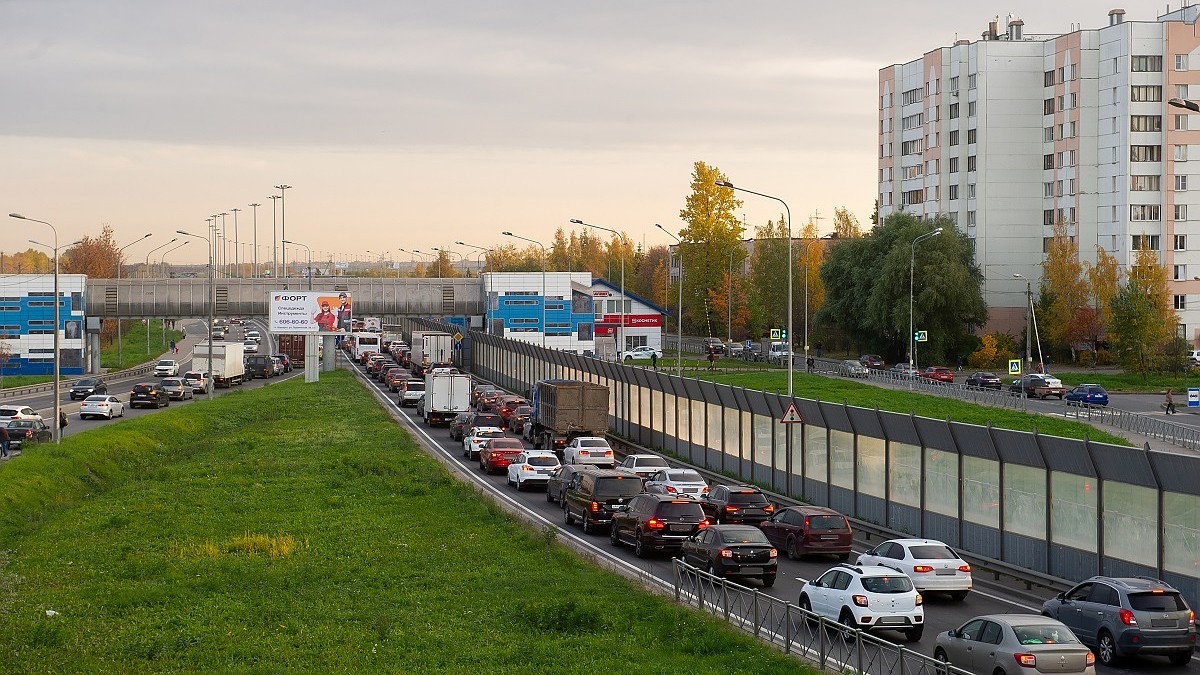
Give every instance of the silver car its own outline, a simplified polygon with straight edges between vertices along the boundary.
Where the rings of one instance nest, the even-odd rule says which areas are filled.
[[[649,477],[645,485],[645,491],[654,494],[663,494],[698,499],[709,493],[709,486],[702,476],[693,469],[672,468],[660,470]]]
[[[844,360],[839,365],[839,374],[845,377],[862,378],[868,377],[869,373],[869,369],[856,360]]]
[[[935,658],[958,668],[983,675],[1015,675],[1026,672],[1080,673],[1090,675],[1095,673],[1095,655],[1061,621],[1034,614],[1001,614],[976,617],[957,628],[939,634],[936,639]]]

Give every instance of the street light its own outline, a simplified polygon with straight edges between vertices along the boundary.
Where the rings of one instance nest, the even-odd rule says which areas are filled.
[[[679,254],[679,288],[677,326],[677,364],[676,373],[678,377],[681,377],[682,342],[682,322],[683,310],[682,306],[683,288],[683,278],[684,272],[682,243],[679,237],[665,229],[661,224],[656,224],[656,227],[663,231],[677,241],[677,247]]]
[[[279,276],[278,242],[277,235],[277,211],[276,206],[279,200],[283,198],[279,195],[270,195],[268,198],[272,200],[273,213],[272,214],[272,278],[276,280]]]
[[[177,233],[186,236],[204,239],[208,245],[209,259],[208,265],[209,269],[209,319],[207,328],[208,358],[208,397],[211,400],[215,386],[213,379],[212,367],[213,361],[213,328],[215,299],[214,284],[214,274],[215,276],[213,241],[208,237],[194,234],[178,229]]]
[[[235,208],[231,208],[234,221],[234,269],[238,278],[242,276],[240,268],[240,259],[238,247],[239,239],[238,235],[237,214],[243,209]]]
[[[256,278],[259,276],[258,259],[257,228],[257,208],[262,205],[258,203],[251,203],[253,218],[253,227],[252,231],[253,245],[253,253],[252,251],[253,263],[252,278]]]
[[[291,244],[295,246],[300,246],[306,249],[308,257],[307,267],[308,285],[308,290],[312,292],[312,267],[311,269],[312,252],[310,247],[304,244],[290,240],[284,239],[282,241],[283,244]]]
[[[480,269],[481,274],[484,269],[479,259],[486,253],[490,253],[493,249],[468,244],[462,241],[457,241],[454,243],[476,249],[480,252],[477,255],[477,265]]]
[[[286,208],[285,191],[293,187],[282,183],[273,187],[280,190],[280,233],[282,246],[281,251],[283,271],[285,279],[288,275],[286,252],[286,243],[283,241],[286,240]]]
[[[166,255],[190,243],[187,239],[177,246],[169,249],[162,254],[160,258],[160,273],[164,278],[166,277],[165,264]]]
[[[783,205],[786,211],[787,225],[788,277],[787,304],[788,360],[787,395],[790,400],[793,396],[793,366],[794,356],[792,352],[792,344],[794,339],[793,322],[793,262],[792,219],[790,215],[790,209],[785,201],[778,197],[736,186],[729,181],[716,181],[715,185],[745,192],[777,201]],[[804,341],[805,364],[807,364],[809,347],[808,324],[808,282],[807,263],[808,257],[806,251]]]
[[[384,258],[388,255],[389,251],[385,251],[381,253],[374,253],[368,249],[366,253],[379,256],[381,280],[385,275],[385,269],[383,264]],[[293,243],[286,240],[282,243]]]
[[[622,243],[621,256],[621,282],[620,319],[617,340],[618,345],[617,356],[618,360],[622,360],[622,352],[629,350],[625,343],[624,325],[626,320],[625,315],[625,305],[626,301],[625,290],[625,251],[628,246],[628,241],[624,234],[614,229],[589,224],[579,219],[570,219],[571,223],[609,232],[619,237]]]
[[[1040,341],[1040,337],[1037,333],[1037,329],[1035,309],[1032,296],[1031,281],[1021,273],[1012,273],[1013,278],[1026,280],[1027,284],[1027,300],[1028,306],[1026,338],[1027,372],[1032,372],[1032,346],[1031,339],[1036,339],[1039,357],[1039,363],[1044,367],[1044,363]],[[1033,337],[1031,337],[1031,327],[1032,329]]]
[[[910,367],[909,378],[910,390],[913,385],[915,365],[915,332],[913,312],[914,308],[914,283],[915,253],[916,245],[922,241],[938,235],[943,231],[943,227],[938,227],[932,231],[918,236],[911,243],[910,260],[910,292],[909,333],[908,337],[909,345],[909,363]]]
[[[123,364],[122,343],[122,323],[120,318],[119,301],[119,292],[122,267],[121,260],[121,254],[125,249],[150,237],[152,233],[147,233],[146,235],[118,249],[117,270],[117,284],[115,290],[115,301],[117,313],[117,325],[118,365],[119,369]]]
[[[1182,108],[1196,112],[1200,112],[1200,105],[1192,101],[1179,98],[1172,98],[1168,100],[1168,104],[1173,107]]]
[[[514,233],[504,230],[503,235],[529,242],[537,245],[541,248],[542,254],[542,296],[541,300],[542,310],[542,320],[541,324],[542,340],[542,346],[546,349],[546,335],[547,331],[546,318],[546,250],[544,245],[535,240],[513,234]]]
[[[56,228],[49,222],[26,217],[15,212],[8,215],[13,218],[44,224],[51,228],[54,238],[53,250],[54,254],[54,323],[53,350],[53,384],[54,400],[53,413],[54,419],[53,426],[54,432],[53,436],[56,444],[61,442],[61,400],[60,383],[61,375],[60,352],[60,307],[61,303],[59,285],[59,254],[58,241]]]

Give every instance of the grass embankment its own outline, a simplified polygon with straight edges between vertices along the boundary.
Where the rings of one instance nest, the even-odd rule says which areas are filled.
[[[14,388],[32,385],[52,382],[54,376],[50,375],[7,375],[2,378],[3,388]]]
[[[5,672],[216,672],[237,671],[485,673],[763,673],[804,672],[795,661],[581,560],[547,535],[531,530],[453,479],[437,462],[420,451],[348,373],[336,372],[313,384],[287,382],[112,424],[38,448],[0,467],[0,563],[0,656]]]
[[[108,369],[120,369],[132,367],[156,359],[169,350],[170,342],[183,340],[183,332],[176,330],[166,330],[164,335],[162,320],[151,320],[148,325],[143,325],[140,320],[125,320],[122,325],[121,358],[118,360],[118,347],[116,341],[101,348],[101,367]],[[149,337],[149,348],[147,348],[147,337]]]

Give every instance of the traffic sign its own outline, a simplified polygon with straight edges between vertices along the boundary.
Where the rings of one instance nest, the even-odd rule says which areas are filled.
[[[1189,388],[1187,393],[1188,393],[1187,407],[1192,408],[1200,407],[1200,388]]]
[[[803,423],[803,420],[794,402],[791,402],[780,420],[781,423],[786,424]]]
[[[915,342],[928,342],[928,335],[927,331],[923,330],[915,331]]]
[[[1021,359],[1010,359],[1008,362],[1008,374],[1011,375],[1018,376],[1022,374],[1021,369]]]
[[[463,340],[463,336],[461,332],[457,332],[453,335],[453,339],[457,342],[461,342]]]
[[[780,339],[786,341],[788,338],[787,330],[785,329],[781,329],[780,332]]]
[[[781,330],[776,328],[772,328],[774,329],[770,329],[770,339],[773,341],[777,341],[781,340]]]

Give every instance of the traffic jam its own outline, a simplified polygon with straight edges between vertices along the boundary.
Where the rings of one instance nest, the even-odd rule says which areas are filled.
[[[1149,669],[1188,665],[1196,643],[1195,615],[1179,591],[1160,579],[1096,576],[1051,597],[1006,593],[1003,586],[976,588],[970,564],[945,542],[914,537],[858,542],[849,519],[833,509],[797,503],[777,504],[757,486],[708,480],[700,471],[646,451],[628,453],[611,445],[607,431],[610,391],[601,385],[582,381],[548,380],[534,383],[527,398],[476,379],[453,366],[453,335],[413,330],[408,341],[384,334],[364,345],[348,338],[340,345],[366,378],[406,416],[418,436],[502,498],[550,522],[577,528],[583,545],[663,578],[671,578],[671,559],[677,558],[698,569],[788,601],[831,622],[883,637],[973,673],[1011,675],[1022,670],[1094,673],[1097,667]],[[609,549],[600,549],[594,540],[608,538]],[[936,638],[924,641],[927,623]]]

